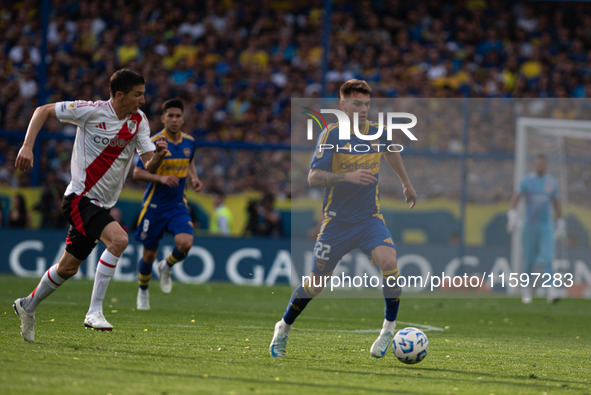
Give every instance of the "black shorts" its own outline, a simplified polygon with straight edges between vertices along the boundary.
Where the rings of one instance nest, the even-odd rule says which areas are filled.
[[[103,208],[98,201],[89,199],[88,197],[81,195],[71,194],[64,197],[62,203],[62,213],[70,224],[70,227],[66,241],[66,250],[78,259],[83,260],[90,254],[96,245],[104,228],[110,223],[115,221],[107,209]]]

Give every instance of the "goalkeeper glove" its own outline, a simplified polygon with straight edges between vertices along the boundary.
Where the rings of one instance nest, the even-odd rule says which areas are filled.
[[[518,222],[519,222],[518,218],[518,214],[516,210],[512,209],[508,211],[507,216],[507,232],[509,233],[513,233],[513,232],[518,226]]]
[[[566,238],[567,235],[566,230],[566,224],[564,218],[558,218],[556,222],[555,237],[557,239],[562,239]]]

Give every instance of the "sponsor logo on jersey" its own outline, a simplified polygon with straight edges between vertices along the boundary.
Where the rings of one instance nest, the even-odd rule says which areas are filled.
[[[182,165],[174,164],[169,164],[165,162],[164,162],[159,169],[159,172],[163,174],[164,175],[168,175],[169,172],[183,171],[187,170],[188,166],[187,164]]]
[[[96,136],[92,139],[95,143],[105,145],[105,146],[109,145],[113,147],[124,147],[132,141],[131,139],[129,140],[123,139],[116,135],[114,138],[110,139],[107,137]]]
[[[364,169],[371,170],[375,169],[379,166],[379,162],[365,163],[349,163],[342,161],[340,164],[340,168],[344,170],[349,170],[354,171],[360,169]]]

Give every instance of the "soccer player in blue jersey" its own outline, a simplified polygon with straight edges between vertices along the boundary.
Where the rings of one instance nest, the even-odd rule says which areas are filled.
[[[527,174],[520,182],[519,191],[513,195],[508,214],[507,230],[511,233],[518,227],[519,220],[516,208],[521,196],[525,197],[526,210],[522,236],[523,266],[523,272],[530,276],[533,264],[543,265],[545,272],[552,276],[553,272],[552,265],[554,258],[555,238],[561,238],[566,236],[566,227],[559,198],[559,192],[558,181],[550,175],[546,174],[547,168],[547,158],[542,154],[538,154],[534,162],[534,172]],[[532,286],[522,287],[522,302],[528,304],[532,302]],[[555,288],[549,287],[547,297],[548,303],[554,303],[557,299]],[[554,225],[554,215],[556,219],[556,229]]]
[[[199,192],[203,185],[197,175],[194,162],[195,144],[194,138],[182,131],[184,105],[180,99],[171,99],[162,104],[163,113],[162,118],[164,129],[152,137],[152,142],[165,137],[169,147],[167,155],[154,175],[146,171],[141,161],[138,161],[133,173],[134,179],[148,182],[146,189],[135,235],[136,240],[142,243],[144,247],[142,258],[138,261],[138,279],[139,287],[137,299],[137,310],[150,310],[148,286],[151,278],[153,264],[157,256],[159,242],[166,230],[174,236],[175,248],[169,256],[158,263],[161,292],[168,294],[172,290],[171,269],[174,264],[185,258],[193,243],[193,225],[185,197],[185,187],[188,175],[190,184],[195,192]]]
[[[413,209],[417,197],[404,167],[400,154],[373,146],[369,152],[359,152],[343,150],[336,152],[332,150],[316,151],[311,163],[308,180],[311,187],[325,187],[324,202],[324,219],[317,237],[314,253],[315,259],[309,281],[302,283],[293,293],[282,318],[275,326],[274,334],[270,347],[271,356],[282,359],[285,355],[288,335],[294,321],[312,299],[322,291],[325,279],[331,276],[340,259],[351,250],[359,248],[370,256],[371,260],[381,270],[384,281],[385,317],[380,334],[371,347],[371,355],[377,358],[383,357],[393,339],[399,303],[400,288],[395,285],[398,274],[395,245],[379,208],[378,176],[382,155],[401,180],[405,199]],[[354,112],[358,114],[358,130],[365,134],[376,134],[377,124],[368,120],[371,88],[367,82],[354,79],[346,82],[340,87],[340,107],[352,121]],[[351,140],[339,141],[338,123],[332,123],[320,135],[317,147],[323,144],[342,147],[348,145],[369,143],[351,132]],[[392,142],[379,141],[387,145]]]

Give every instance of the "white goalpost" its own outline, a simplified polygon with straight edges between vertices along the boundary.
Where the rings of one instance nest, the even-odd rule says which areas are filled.
[[[567,219],[567,239],[557,241],[555,258],[553,266],[555,273],[579,268],[583,277],[587,277],[588,269],[591,265],[591,253],[588,233],[579,227],[569,228],[569,217],[578,221],[577,214],[569,211],[569,203],[591,210],[591,160],[591,121],[519,117],[516,122],[516,134],[514,176],[514,190],[518,191],[520,182],[524,175],[532,171],[533,158],[538,154],[544,154],[548,160],[548,172],[558,180],[561,205],[563,210],[563,217]],[[523,267],[521,240],[521,229],[517,229],[511,236],[511,266],[514,273],[522,273]],[[524,203],[522,198],[518,206],[519,219],[524,217]],[[569,251],[576,255],[575,261],[570,262]],[[518,288],[509,289],[510,293],[520,292]],[[580,218],[582,223],[588,222],[588,218]]]

